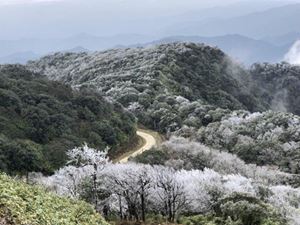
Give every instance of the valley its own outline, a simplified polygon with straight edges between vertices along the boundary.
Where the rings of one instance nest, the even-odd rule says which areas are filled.
[[[296,224],[299,216],[300,178],[300,123],[298,97],[300,74],[299,67],[286,63],[274,64],[262,63],[246,68],[235,62],[219,49],[202,44],[181,42],[154,46],[114,49],[100,52],[56,53],[24,65],[1,65],[0,70],[0,128],[1,170],[12,176],[26,177],[27,182],[41,186],[51,193],[60,196],[87,202],[109,222],[120,224],[124,221],[160,224],[167,222],[186,225],[191,224],[226,224],[275,225]],[[11,213],[18,213],[8,206]]]
[[[300,0],[62,0],[0,0],[0,225],[300,225]]]

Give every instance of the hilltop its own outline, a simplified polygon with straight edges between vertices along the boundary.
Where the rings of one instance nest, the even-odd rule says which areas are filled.
[[[143,48],[115,49],[102,52],[88,53],[58,53],[44,57],[39,60],[34,62],[30,62],[27,66],[30,70],[47,75],[50,79],[63,82],[71,85],[76,88],[83,87],[93,87],[110,98],[121,103],[125,107],[130,109],[135,108],[141,109],[145,123],[147,124],[147,115],[150,111],[155,109],[162,99],[170,99],[163,102],[172,102],[176,103],[176,97],[180,96],[190,101],[197,101],[204,105],[208,105],[214,108],[218,107],[231,110],[238,109],[246,109],[252,111],[260,111],[267,108],[248,92],[248,88],[245,85],[243,79],[247,79],[244,69],[231,61],[221,50],[200,44],[186,43],[172,43]],[[152,124],[154,128],[159,124]]]

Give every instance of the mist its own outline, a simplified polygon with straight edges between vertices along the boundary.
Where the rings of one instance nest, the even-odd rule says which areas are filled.
[[[296,65],[300,65],[300,40],[299,40],[295,42],[287,54],[285,55],[284,60],[289,63],[292,64]]]

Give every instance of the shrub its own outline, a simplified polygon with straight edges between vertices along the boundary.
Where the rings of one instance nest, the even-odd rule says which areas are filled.
[[[56,196],[48,193],[42,189],[37,187],[32,187],[21,182],[15,181],[5,175],[1,174],[0,177],[0,222],[4,220],[7,224],[16,225],[24,225],[28,224],[33,225],[88,225],[108,225],[94,210],[89,204],[82,202]]]

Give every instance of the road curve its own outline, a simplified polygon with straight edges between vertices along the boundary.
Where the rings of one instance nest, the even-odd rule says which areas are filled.
[[[118,163],[127,163],[129,158],[138,156],[139,155],[146,151],[150,150],[151,148],[156,146],[157,145],[157,141],[155,137],[149,133],[142,130],[138,130],[136,134],[144,140],[144,145],[140,148],[129,155],[126,156],[118,160]]]

